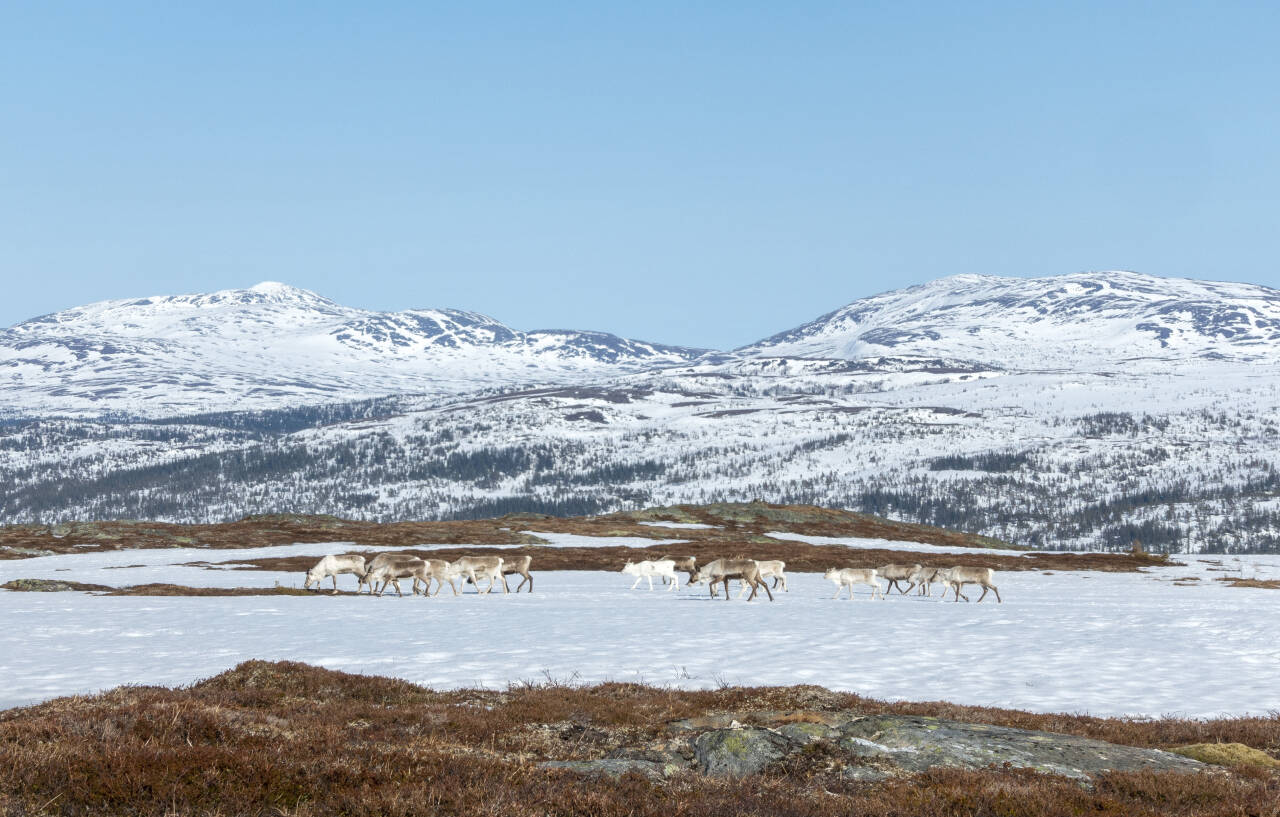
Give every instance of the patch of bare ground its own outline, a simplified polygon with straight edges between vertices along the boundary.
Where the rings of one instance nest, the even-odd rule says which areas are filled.
[[[1251,579],[1231,577],[1220,577],[1215,580],[1226,583],[1231,587],[1236,587],[1266,589],[1280,589],[1280,580],[1271,580]]]
[[[393,679],[351,675],[299,664],[252,661],[188,688],[124,687],[95,696],[62,698],[36,706],[0,712],[0,812],[5,814],[400,815],[423,814],[494,815],[798,815],[864,814],[936,817],[959,815],[1280,815],[1280,774],[1246,767],[1209,774],[1112,773],[1089,784],[1024,769],[936,770],[867,783],[832,778],[818,750],[808,762],[782,764],[750,778],[723,781],[686,771],[659,783],[633,774],[600,780],[537,767],[544,760],[595,759],[634,739],[661,737],[669,720],[743,710],[847,710],[863,713],[913,713],[1062,732],[1135,745],[1170,748],[1191,743],[1239,743],[1280,757],[1280,717],[1193,721],[1126,721],[925,703],[886,703],[809,686],[681,691],[626,684],[516,686],[504,691],[432,691]]]
[[[207,587],[197,587],[160,583],[127,586],[118,588],[104,585],[34,579],[14,579],[0,586],[4,590],[34,592],[65,591],[81,591],[110,596],[192,596],[215,597],[246,596],[311,596],[320,595],[319,591],[277,586],[273,587],[239,587],[235,588]],[[341,591],[336,595],[357,595],[349,591]],[[324,595],[332,595],[332,591],[325,591]]]
[[[697,522],[714,526],[707,529],[679,529],[678,536],[696,541],[746,542],[772,531],[827,536],[880,538],[939,545],[1010,548],[1015,546],[987,537],[923,525],[907,523],[842,510],[801,505],[779,505],[757,502],[675,506],[591,517],[562,518],[536,514],[514,514],[494,519],[453,521],[365,522],[320,515],[266,514],[220,524],[178,524],[131,521],[82,522],[51,525],[11,525],[0,528],[0,558],[26,558],[34,555],[134,548],[245,548],[298,543],[350,541],[360,548],[403,548],[418,544],[541,544],[536,532],[576,533],[585,535],[671,538],[675,530],[640,523],[658,521]]]

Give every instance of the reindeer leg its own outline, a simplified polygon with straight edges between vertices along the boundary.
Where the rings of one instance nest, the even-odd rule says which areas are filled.
[[[766,582],[762,582],[759,583],[765,590],[768,597],[771,602],[775,600],[774,599],[770,590]],[[754,597],[754,590],[753,595]]]
[[[999,589],[994,586],[990,587],[994,591],[997,598],[998,603],[1002,603],[998,590]]]
[[[988,588],[984,584],[982,593],[976,603],[980,603],[987,594]]]
[[[729,577],[726,576],[723,580],[723,588],[725,597],[727,601],[731,600],[729,589]]]

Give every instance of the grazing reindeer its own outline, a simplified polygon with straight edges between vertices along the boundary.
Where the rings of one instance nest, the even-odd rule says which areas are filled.
[[[643,579],[648,579],[650,590],[655,589],[652,580],[654,576],[660,576],[671,581],[668,592],[675,591],[678,587],[678,577],[676,573],[674,560],[668,559],[659,560],[645,560],[637,562],[629,562],[621,569],[622,573],[637,577],[631,588],[633,591]]]
[[[361,592],[367,583],[370,588],[370,594],[374,595],[378,589],[376,582],[383,579],[372,579],[373,574],[377,571],[380,575],[385,567],[397,560],[419,558],[408,553],[394,552],[385,552],[377,554],[366,563],[365,573],[360,577],[357,593]],[[418,579],[414,579],[413,592],[417,592]]]
[[[323,578],[332,577],[333,583],[333,595],[338,593],[336,578],[338,574],[353,573],[359,578],[363,576],[367,569],[364,557],[359,555],[327,555],[307,572],[304,582],[304,589],[309,589],[313,583],[318,588]]]
[[[909,591],[919,586],[919,595],[931,596],[931,585],[939,580],[938,575],[941,569],[934,567],[921,567],[911,573],[908,578],[909,584],[908,591]]]
[[[730,600],[728,586],[730,579],[736,578],[751,586],[752,591],[747,601],[754,599],[760,588],[764,588],[770,601],[774,600],[767,583],[761,579],[759,566],[754,559],[731,559],[719,558],[698,569],[692,580],[694,582],[709,581],[712,598],[715,598],[715,583],[722,582],[726,600]]]
[[[886,592],[896,588],[903,594],[907,592],[897,583],[901,582],[909,582],[914,571],[920,570],[922,566],[918,564],[907,565],[903,564],[889,564],[877,568],[878,576],[888,581]]]
[[[945,584],[942,598],[945,599],[945,595],[948,588],[954,591],[956,603],[962,596],[967,603],[970,599],[961,593],[961,587],[965,584],[977,584],[983,587],[983,592],[977,601],[981,602],[989,590],[994,592],[998,603],[1002,603],[998,590],[994,583],[994,571],[989,568],[958,566],[938,571],[937,580]]]
[[[398,554],[391,554],[392,558],[379,562],[375,559],[375,564],[365,576],[365,580],[371,584],[371,594],[380,582],[376,595],[382,596],[389,582],[396,588],[398,597],[403,595],[398,579],[413,577],[412,593],[416,595],[418,583],[422,582],[429,589],[431,576],[431,568],[426,561],[418,557]],[[428,595],[424,589],[424,596]]]
[[[877,569],[835,568],[828,568],[823,577],[836,584],[837,590],[833,598],[838,598],[841,591],[847,587],[849,594],[849,599],[853,601],[853,586],[858,583],[872,586],[872,599],[874,600],[878,594],[882,601],[885,598],[878,582],[878,573]]]
[[[446,572],[446,578],[451,579],[455,577],[466,576],[472,584],[476,585],[478,593],[489,594],[497,582],[504,586],[504,593],[510,593],[509,588],[503,576],[503,569],[504,561],[502,557],[492,556],[482,556],[478,557],[464,556],[450,564]],[[476,582],[477,576],[489,579],[489,584],[485,591],[480,591]]]

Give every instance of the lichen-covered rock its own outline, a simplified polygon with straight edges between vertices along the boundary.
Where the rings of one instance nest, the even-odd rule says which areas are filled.
[[[550,761],[539,764],[542,768],[567,770],[590,776],[602,776],[616,778],[635,772],[656,781],[664,778],[664,767],[660,764],[642,760],[616,758],[607,758],[603,759],[575,761]]]
[[[840,775],[843,779],[861,782],[880,782],[892,776],[886,772],[871,766],[849,765],[841,769]]]
[[[1245,766],[1263,768],[1280,768],[1280,761],[1257,749],[1240,743],[1218,743],[1214,744],[1194,744],[1173,748],[1172,752],[1206,763],[1228,767]]]
[[[879,715],[857,719],[841,727],[840,747],[854,756],[873,759],[913,772],[923,771],[936,766],[978,769],[991,765],[1033,769],[1075,778],[1084,778],[1105,771],[1197,772],[1205,769],[1201,762],[1167,752],[1118,745],[1081,737],[918,716]]]
[[[741,728],[737,729],[717,729],[700,734],[694,741],[694,750],[698,769],[709,776],[732,777],[741,777],[757,773],[769,765],[781,759],[798,747],[785,737],[769,729],[757,728]]]
[[[803,745],[823,740],[836,741],[842,736],[839,730],[827,724],[807,722],[794,722],[785,724],[776,728],[777,732],[791,741],[798,744]]]

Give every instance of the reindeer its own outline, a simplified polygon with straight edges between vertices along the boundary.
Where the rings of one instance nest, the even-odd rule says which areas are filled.
[[[691,582],[709,581],[712,598],[715,598],[715,583],[722,582],[726,600],[730,600],[728,588],[729,580],[735,578],[740,579],[744,584],[750,584],[752,591],[747,601],[754,599],[760,588],[764,588],[770,601],[774,600],[767,583],[762,580],[757,562],[751,559],[731,559],[719,558],[698,569]]]
[[[887,580],[886,592],[896,588],[903,594],[907,592],[897,583],[901,581],[909,581],[914,571],[920,570],[922,566],[918,563],[909,565],[901,564],[887,564],[876,569],[879,577]]]
[[[853,586],[858,583],[872,586],[872,599],[874,600],[878,594],[882,601],[885,598],[878,582],[878,573],[877,569],[837,568],[828,568],[823,577],[836,584],[837,590],[833,598],[838,598],[841,591],[847,587],[849,592],[849,599],[853,601]]]
[[[696,564],[696,557],[674,557],[667,555],[662,555],[660,559],[673,561],[676,570],[683,571],[688,574],[686,585],[692,582],[693,577],[697,571]],[[664,576],[662,580],[665,585],[668,581],[668,579]]]
[[[510,593],[509,588],[503,576],[503,569],[504,561],[502,557],[492,556],[482,556],[478,557],[464,556],[451,563],[446,570],[446,578],[450,579],[461,576],[466,576],[471,583],[476,585],[478,593],[489,594],[497,582],[504,586],[504,593]],[[479,591],[476,581],[477,576],[489,579],[489,584],[485,591]]]
[[[785,562],[780,560],[755,560],[759,570],[759,576],[761,580],[773,579],[772,587],[776,590],[780,581],[784,592],[789,592],[785,571]],[[749,585],[743,581],[739,594],[739,599],[747,595]],[[716,596],[714,587],[712,587],[712,597]]]
[[[390,554],[391,558],[379,562],[376,558],[374,565],[365,576],[365,580],[371,584],[371,594],[380,581],[382,583],[375,595],[382,596],[388,583],[395,586],[398,597],[403,595],[398,579],[413,577],[412,593],[416,595],[418,583],[422,582],[427,589],[430,585],[431,568],[426,561],[418,557],[400,554]],[[430,595],[424,589],[424,596]]]
[[[931,596],[931,585],[939,580],[938,575],[941,569],[934,567],[919,567],[908,577],[909,585],[907,589],[909,591],[919,586],[919,595]]]
[[[977,584],[983,586],[983,592],[977,601],[981,602],[989,590],[994,592],[998,603],[1002,603],[998,590],[994,583],[994,570],[988,568],[964,566],[956,566],[938,572],[937,580],[945,584],[942,597],[944,600],[947,588],[954,590],[956,603],[962,596],[967,603],[970,599],[961,593],[961,587],[965,584]]]
[[[436,590],[434,594],[430,592],[430,582],[427,583],[426,591],[428,596],[438,594],[442,589],[445,582],[449,583],[455,595],[458,595],[458,589],[454,584],[453,577],[449,575],[449,568],[450,564],[447,560],[437,559],[425,559],[430,569],[429,574],[429,579],[433,579],[437,582]]]
[[[527,555],[517,556],[509,560],[504,559],[502,567],[502,572],[504,576],[508,574],[518,574],[522,576],[522,580],[514,592],[516,593],[520,592],[520,588],[527,582],[529,586],[528,592],[532,594],[533,588],[533,578],[529,570],[531,562],[531,556]]]
[[[412,554],[399,552],[384,552],[377,554],[370,560],[366,564],[365,572],[360,577],[357,593],[362,592],[365,585],[369,585],[371,595],[380,594],[377,582],[383,581],[382,574],[387,566],[397,560],[419,558]],[[416,593],[419,580],[415,578],[412,590]],[[379,578],[372,578],[376,570]]]
[[[630,589],[634,590],[643,579],[648,579],[650,590],[654,589],[653,576],[660,576],[671,581],[668,592],[675,591],[678,587],[678,577],[675,572],[675,560],[667,559],[660,560],[645,560],[637,562],[627,562],[620,572],[637,577]]]
[[[333,586],[333,595],[338,593],[336,578],[339,574],[350,573],[362,578],[367,569],[364,557],[359,555],[327,555],[307,572],[304,582],[304,589],[309,589],[313,583],[318,588],[323,578],[332,576]]]

